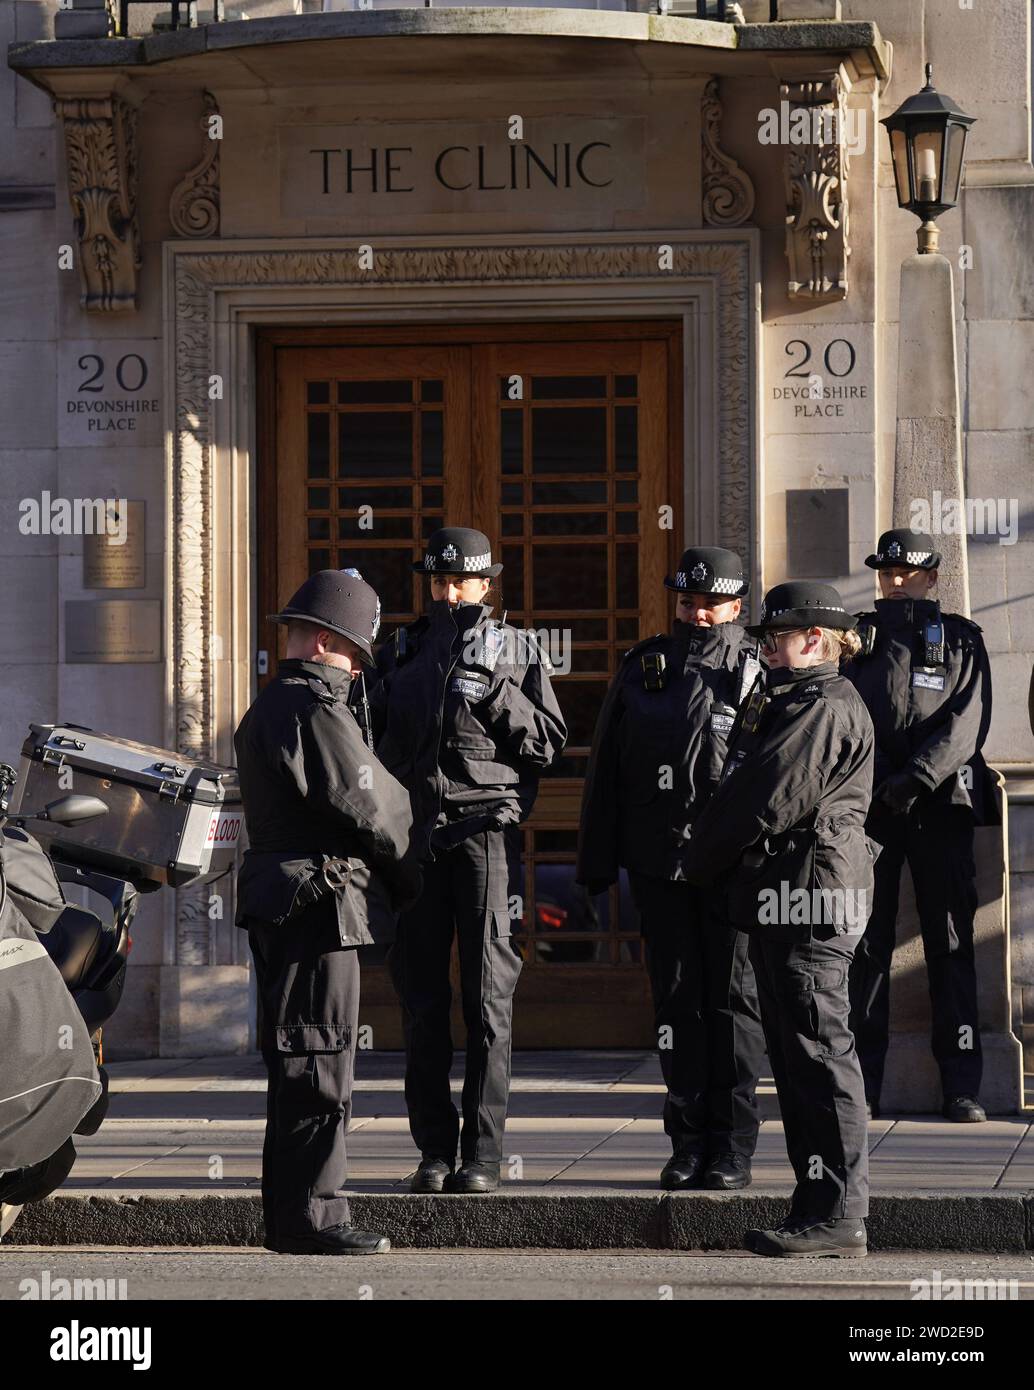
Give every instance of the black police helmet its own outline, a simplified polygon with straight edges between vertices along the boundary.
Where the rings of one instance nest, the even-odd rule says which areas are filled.
[[[857,617],[846,610],[838,590],[832,585],[810,581],[796,581],[776,585],[765,594],[758,623],[745,629],[751,636],[759,637],[769,630],[818,627],[846,630],[857,627]]]
[[[426,551],[422,561],[413,563],[413,570],[418,573],[459,575],[465,577],[477,577],[494,578],[500,574],[503,567],[501,563],[492,564],[489,540],[485,534],[475,529],[463,527],[445,527],[436,531],[428,538]]]
[[[664,579],[665,587],[676,592],[692,592],[718,595],[725,600],[745,597],[749,591],[749,580],[744,577],[741,558],[734,551],[716,547],[691,547],[683,552],[675,575]]]
[[[865,558],[865,565],[876,570],[895,567],[916,568],[928,570],[938,568],[943,557],[936,551],[932,536],[906,528],[896,528],[884,533],[880,537],[876,553]]]
[[[292,621],[308,621],[347,638],[358,647],[364,664],[372,666],[374,662],[372,643],[379,631],[381,606],[376,592],[354,569],[334,570],[329,569],[317,572],[304,582],[281,612],[268,616],[271,621],[286,624]]]

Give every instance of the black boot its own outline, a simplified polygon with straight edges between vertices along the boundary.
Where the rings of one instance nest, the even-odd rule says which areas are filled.
[[[376,1233],[357,1229],[347,1225],[338,1225],[297,1237],[279,1237],[264,1247],[277,1253],[290,1254],[339,1255],[362,1255],[387,1253],[391,1247],[389,1238]]]
[[[660,1175],[660,1186],[667,1190],[673,1190],[698,1188],[705,1166],[705,1158],[702,1153],[694,1152],[676,1151],[663,1168]]]
[[[743,1242],[745,1248],[758,1255],[781,1257],[816,1258],[826,1257],[841,1258],[861,1258],[867,1255],[867,1240],[864,1223],[861,1218],[841,1218],[822,1223],[804,1225],[784,1226],[776,1230],[747,1230]]]
[[[945,1098],[942,1114],[947,1119],[961,1123],[974,1123],[985,1122],[987,1118],[986,1112],[975,1098],[967,1096]]]
[[[423,1155],[420,1163],[410,1183],[410,1191],[414,1193],[439,1193],[443,1191],[447,1181],[453,1173],[453,1164],[443,1158],[432,1155]]]
[[[464,1161],[458,1171],[448,1183],[448,1191],[455,1193],[481,1193],[497,1190],[500,1184],[499,1164],[470,1161]]]
[[[733,1190],[745,1188],[751,1184],[752,1180],[750,1161],[743,1155],[728,1152],[714,1155],[708,1162],[703,1177],[703,1186],[708,1189],[719,1190]]]

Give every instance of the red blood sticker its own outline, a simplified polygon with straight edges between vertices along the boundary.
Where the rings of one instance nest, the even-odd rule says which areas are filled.
[[[217,811],[212,813],[206,838],[206,843],[218,847],[228,847],[236,845],[239,841],[242,827],[243,817],[242,812]]]

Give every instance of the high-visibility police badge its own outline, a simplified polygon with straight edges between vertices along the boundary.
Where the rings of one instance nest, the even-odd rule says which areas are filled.
[[[945,675],[941,672],[914,668],[912,672],[912,684],[915,689],[926,689],[943,692],[945,688]]]
[[[442,560],[445,564],[450,565],[458,558],[459,553],[455,546],[450,543],[443,548],[441,555]]]

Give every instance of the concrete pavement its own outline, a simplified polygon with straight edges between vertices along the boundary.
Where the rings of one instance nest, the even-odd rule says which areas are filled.
[[[744,1227],[780,1219],[792,1184],[773,1085],[761,1083],[763,1119],[751,1188],[741,1194],[662,1194],[655,1182],[669,1151],[660,1116],[664,1092],[656,1056],[646,1052],[564,1052],[516,1053],[502,1192],[488,1197],[413,1197],[406,1186],[417,1159],[406,1121],[400,1053],[359,1053],[350,1144],[348,1190],[357,1194],[353,1220],[384,1229],[399,1244],[431,1247],[656,1248],[735,1248]],[[265,1083],[261,1060],[253,1057],[186,1060],[159,1059],[111,1064],[112,1111],[98,1135],[76,1140],[80,1158],[58,1198],[26,1209],[5,1243],[247,1245],[261,1240],[258,1198]],[[960,1127],[929,1116],[887,1116],[870,1124],[873,1247],[1017,1251],[1034,1248],[1034,1142],[1034,1113]]]
[[[763,1260],[741,1252],[703,1254],[668,1251],[607,1252],[406,1250],[360,1260],[279,1256],[257,1249],[63,1249],[0,1247],[0,1301],[63,1297],[58,1281],[79,1282],[75,1299],[106,1300],[224,1302],[250,1299],[269,1303],[344,1300],[499,1301],[700,1300],[805,1302],[912,1301],[949,1280],[970,1281],[969,1300],[980,1297],[979,1313],[989,1319],[988,1303],[1030,1301],[1034,1296],[1031,1260],[1026,1255],[872,1255],[864,1261]],[[1000,1326],[995,1319],[989,1337],[976,1344],[985,1348]],[[1004,1352],[1018,1330],[1010,1323]],[[793,1312],[784,1306],[779,1315],[784,1321]],[[933,1312],[938,1305],[924,1301],[922,1307]],[[239,1319],[234,1332],[242,1339]]]

